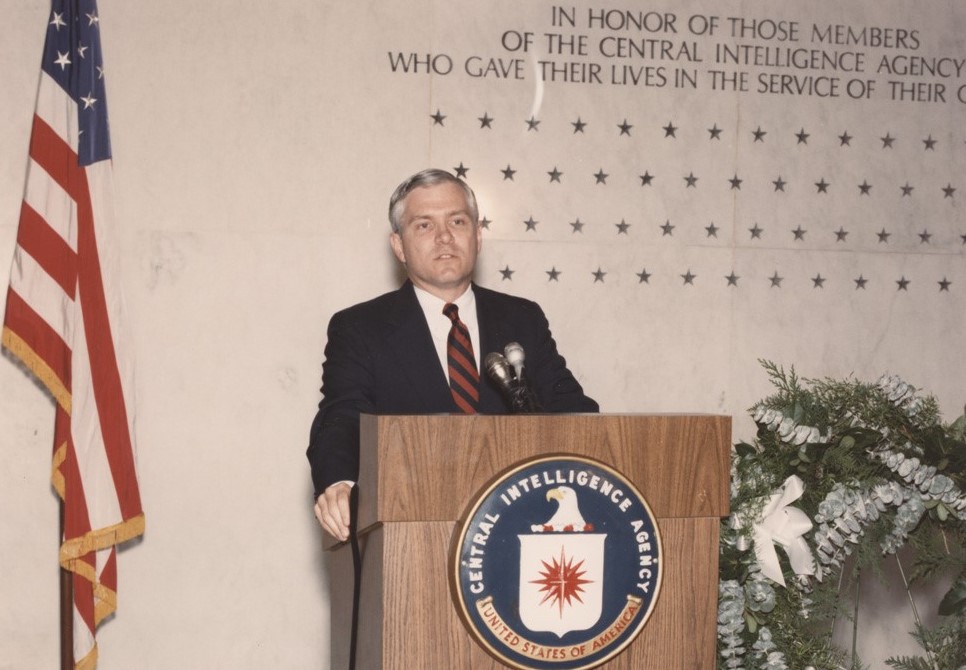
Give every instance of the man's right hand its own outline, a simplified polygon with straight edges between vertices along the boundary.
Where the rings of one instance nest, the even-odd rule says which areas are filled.
[[[324,530],[340,541],[346,541],[349,536],[350,510],[350,498],[351,484],[343,481],[330,486],[317,498],[314,508],[315,515]]]

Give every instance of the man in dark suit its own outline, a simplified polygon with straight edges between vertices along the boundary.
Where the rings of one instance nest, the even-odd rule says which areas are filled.
[[[483,352],[502,352],[508,343],[518,342],[526,353],[526,374],[540,408],[548,412],[597,412],[597,403],[587,397],[557,351],[544,314],[537,303],[478,287],[471,280],[482,240],[475,194],[463,181],[442,170],[424,170],[401,183],[390,199],[391,247],[398,260],[405,265],[408,279],[400,289],[335,314],[330,321],[323,370],[322,401],[312,425],[308,453],[316,495],[315,515],[325,530],[340,540],[347,539],[349,519],[348,492],[359,471],[359,414],[510,413],[512,404],[485,375],[476,378]],[[464,356],[454,356],[468,366],[465,372],[452,360],[451,331],[463,333]]]

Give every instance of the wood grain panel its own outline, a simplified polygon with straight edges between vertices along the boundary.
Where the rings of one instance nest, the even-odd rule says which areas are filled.
[[[524,458],[551,453],[575,454],[594,458],[614,467],[636,484],[658,518],[727,516],[731,419],[725,416],[645,415],[609,415],[443,416],[362,416],[362,468],[360,476],[360,528],[379,521],[456,520],[462,518],[472,497],[498,474]]]
[[[378,525],[367,536],[364,560],[364,577],[358,658],[358,670],[410,670],[414,668],[445,668],[449,670],[498,670],[505,667],[476,644],[462,622],[450,591],[449,560],[456,524],[452,522],[418,522]],[[668,519],[660,522],[665,561],[662,589],[653,613],[638,638],[619,656],[600,667],[610,670],[689,670],[714,668],[717,597],[717,563],[718,519]],[[348,668],[348,616],[351,606],[351,556],[347,546],[331,552],[330,571],[332,578],[332,670]]]

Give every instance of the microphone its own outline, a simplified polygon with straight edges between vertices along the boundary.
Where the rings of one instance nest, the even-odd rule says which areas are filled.
[[[504,349],[505,356],[509,364],[513,366],[516,378],[516,401],[521,407],[520,411],[529,413],[542,411],[542,408],[529,384],[524,372],[525,351],[522,345],[517,342],[509,342]]]
[[[523,366],[525,358],[523,346],[516,342],[511,342],[505,346],[504,352],[507,361],[513,368],[516,374],[517,379],[522,382],[523,378]]]
[[[529,413],[540,411],[536,398],[526,384],[523,378],[523,368],[524,352],[522,346],[517,343],[510,343],[505,349],[507,356],[494,352],[487,355],[484,360],[484,366],[490,378],[494,380],[509,402],[513,413]]]
[[[525,413],[529,411],[525,390],[520,385],[514,374],[513,370],[505,357],[501,353],[493,352],[486,355],[484,362],[484,366],[490,378],[494,380],[509,402],[513,413]]]
[[[512,370],[505,357],[502,354],[495,352],[487,354],[484,360],[484,366],[490,378],[493,379],[504,393],[511,397],[514,389],[514,382]]]

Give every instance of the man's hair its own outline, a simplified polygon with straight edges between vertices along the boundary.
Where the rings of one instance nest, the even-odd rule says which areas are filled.
[[[478,223],[479,217],[477,204],[474,192],[466,183],[449,172],[441,169],[430,168],[419,172],[406,179],[395,190],[390,199],[388,214],[392,232],[399,233],[405,198],[416,188],[432,186],[443,183],[453,183],[459,186],[465,197],[466,203],[474,223]]]

